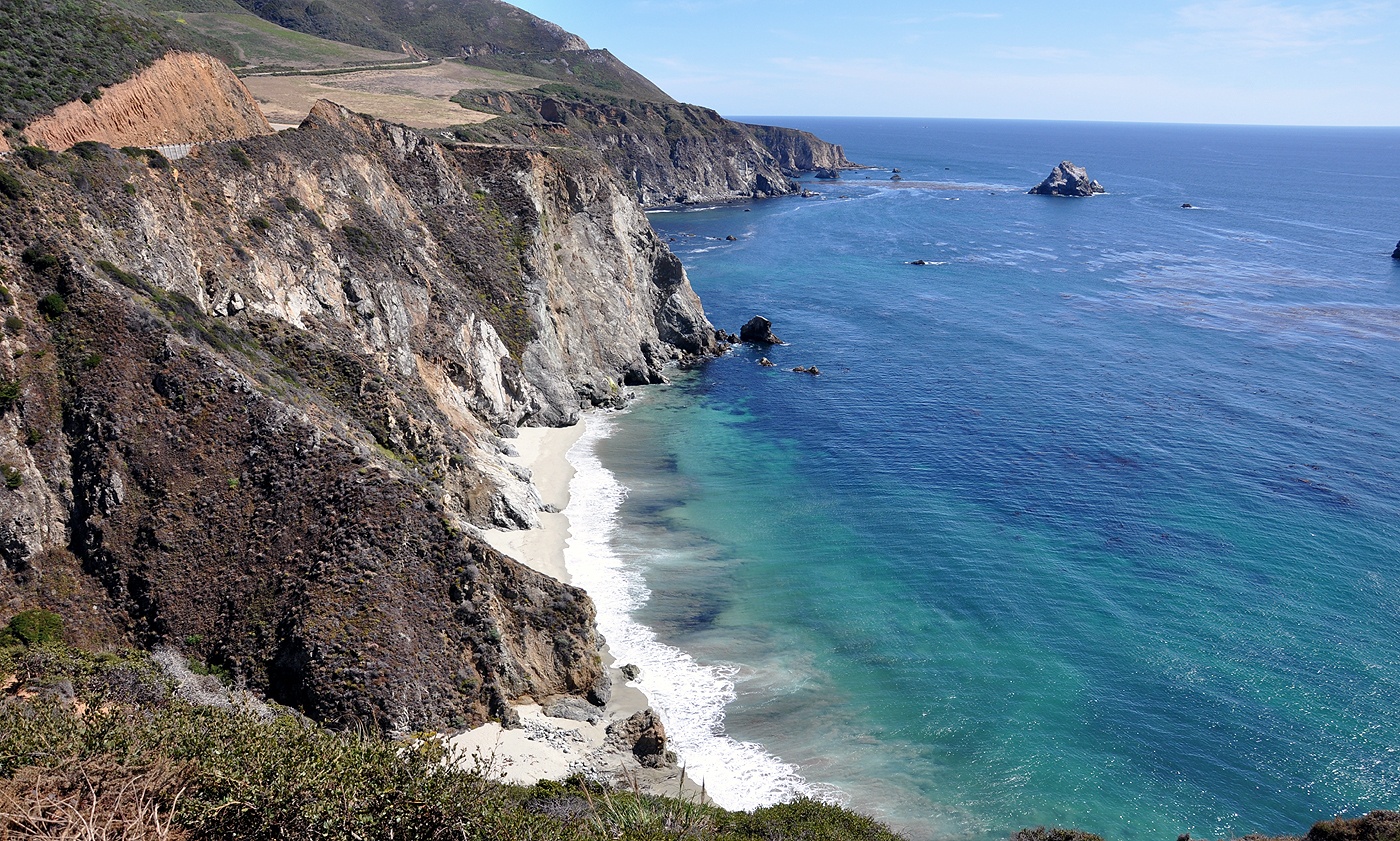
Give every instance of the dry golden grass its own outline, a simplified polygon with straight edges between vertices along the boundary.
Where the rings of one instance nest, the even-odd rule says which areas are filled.
[[[188,835],[172,821],[189,773],[182,767],[165,761],[139,770],[122,766],[100,757],[59,768],[24,768],[11,779],[0,779],[0,841],[24,839],[43,841],[180,841]]]
[[[473,67],[451,60],[417,68],[370,70],[323,76],[294,75],[250,76],[243,79],[271,123],[275,125],[297,125],[318,99],[329,99],[354,111],[419,128],[442,128],[491,120],[493,115],[466,109],[448,100],[465,89],[521,90],[540,84],[541,80]]]

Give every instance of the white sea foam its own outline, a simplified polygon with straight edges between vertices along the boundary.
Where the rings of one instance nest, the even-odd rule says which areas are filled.
[[[818,796],[822,793],[799,777],[796,766],[782,761],[756,743],[736,741],[724,733],[725,706],[735,698],[734,667],[704,665],[677,648],[659,642],[653,630],[633,620],[632,615],[651,595],[639,572],[614,548],[613,540],[626,490],[596,456],[596,444],[614,431],[614,420],[606,413],[590,414],[586,431],[567,455],[576,472],[570,483],[569,519],[571,536],[565,551],[566,566],[574,584],[586,590],[596,605],[598,626],[618,662],[635,664],[643,670],[638,684],[662,718],[672,745],[693,779],[704,782],[708,794],[719,805],[733,809],[751,809],[802,796]]]

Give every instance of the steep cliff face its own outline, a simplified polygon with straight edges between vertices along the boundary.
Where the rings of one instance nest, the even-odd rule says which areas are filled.
[[[50,114],[32,122],[25,130],[30,140],[54,150],[64,150],[81,141],[95,141],[114,146],[148,146],[239,139],[273,132],[249,92],[233,73],[218,60],[196,53],[175,52],[166,55],[128,80],[104,89],[101,96],[89,103],[78,100],[62,105]]]
[[[747,128],[760,140],[776,160],[781,170],[790,175],[797,173],[822,169],[832,170],[853,169],[858,167],[847,159],[841,146],[826,142],[809,132],[783,127],[745,124]]]
[[[610,171],[586,155],[513,149],[445,148],[406,130],[322,104],[299,130],[201,149],[174,168],[155,168],[106,148],[82,147],[34,170],[6,169],[15,197],[0,197],[0,302],[7,318],[0,361],[0,456],[8,480],[0,488],[0,605],[58,607],[83,634],[173,645],[326,722],[372,721],[393,730],[462,725],[505,714],[510,698],[603,693],[591,605],[584,593],[519,566],[473,537],[473,526],[531,524],[541,503],[501,454],[515,424],[572,421],[582,405],[618,403],[623,383],[657,381],[663,364],[712,352],[714,336],[681,269]]]
[[[631,184],[641,203],[651,206],[769,197],[797,192],[789,177],[816,166],[851,167],[841,150],[803,132],[765,127],[763,131],[724,119],[715,111],[690,105],[594,96],[560,86],[554,89],[513,93],[481,93],[466,95],[463,104],[503,115],[494,121],[470,127],[468,136],[483,140],[574,146],[595,150]]]

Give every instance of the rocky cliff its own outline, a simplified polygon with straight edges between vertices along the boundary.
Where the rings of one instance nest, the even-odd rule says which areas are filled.
[[[858,167],[847,159],[842,147],[822,140],[812,133],[790,128],[760,125],[745,125],[761,141],[775,159],[784,173],[791,175],[807,171],[854,169]]]
[[[805,132],[769,127],[755,127],[729,121],[712,110],[696,106],[589,94],[559,84],[532,91],[509,93],[466,93],[462,104],[501,115],[498,119],[465,129],[464,136],[474,140],[573,146],[597,151],[631,185],[641,203],[651,206],[769,197],[798,191],[791,177],[817,163],[838,168],[853,168],[840,149]]]
[[[325,722],[371,722],[393,731],[463,725],[510,714],[505,702],[520,696],[605,695],[590,602],[582,592],[523,568],[474,538],[475,527],[534,523],[540,500],[502,456],[515,425],[568,423],[582,406],[618,404],[625,384],[658,381],[664,364],[713,352],[714,336],[676,258],[661,244],[625,187],[596,159],[576,152],[446,146],[323,102],[298,130],[203,147],[175,166],[89,143],[26,169],[7,159],[0,205],[0,303],[6,318],[0,362],[0,606],[57,608],[79,636],[169,645]]]
[[[114,146],[148,146],[239,139],[273,132],[245,86],[221,61],[196,53],[170,52],[129,79],[103,90],[100,97],[88,102],[77,99],[30,123],[24,131],[30,140],[54,150],[64,150],[81,141],[95,141]]]

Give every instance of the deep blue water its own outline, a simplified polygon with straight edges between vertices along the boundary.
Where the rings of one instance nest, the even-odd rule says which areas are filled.
[[[651,216],[683,260],[713,322],[731,330],[761,312],[787,346],[741,349],[646,395],[596,447],[602,463],[627,489],[611,544],[651,592],[632,618],[734,686],[723,731],[795,765],[808,788],[882,817],[915,837],[998,838],[1023,825],[1071,825],[1117,839],[1301,832],[1321,817],[1400,806],[1400,266],[1388,256],[1400,235],[1400,131],[967,121],[768,118],[843,144],[852,160],[883,168],[807,185],[822,195]],[[1110,192],[1086,201],[1024,195],[1064,157],[1086,167]],[[739,762],[708,762],[698,746],[686,758],[716,781]],[[817,364],[819,378],[784,370]],[[672,719],[695,712],[676,701]]]

